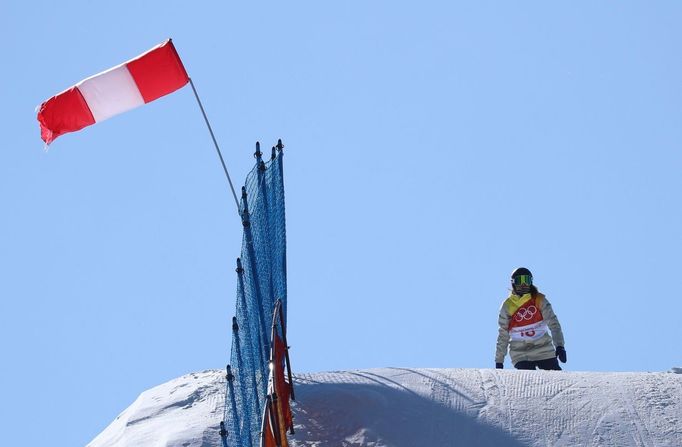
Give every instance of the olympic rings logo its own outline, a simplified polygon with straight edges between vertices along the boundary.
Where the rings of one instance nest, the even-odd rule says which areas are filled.
[[[537,312],[537,308],[533,305],[531,305],[524,309],[520,309],[514,316],[515,321],[517,322],[521,322],[525,320],[527,321],[532,319],[535,315]]]

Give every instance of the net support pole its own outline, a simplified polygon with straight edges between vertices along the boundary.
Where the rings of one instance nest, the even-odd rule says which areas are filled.
[[[221,421],[220,424],[220,433],[222,444],[223,447],[228,447],[227,442],[227,437],[228,433],[225,427],[224,422],[225,421]]]
[[[231,409],[233,417],[232,419],[233,425],[232,429],[235,431],[235,437],[238,441],[241,446],[241,436],[239,428],[239,414],[237,410],[237,406],[233,383],[235,378],[231,370],[231,366],[228,364],[226,378],[227,380],[228,392],[230,399]],[[227,447],[226,439],[228,434],[226,430],[223,438],[224,442],[224,447]],[[224,429],[224,425],[221,421],[221,437]]]
[[[238,213],[239,215],[239,202],[232,182],[223,157],[214,134],[211,127],[201,101],[198,95],[197,91],[191,78],[189,78],[189,81],[196,99],[199,106],[208,129],[214,144],[227,179],[236,204]]]
[[[252,340],[252,335],[249,323],[240,328],[237,322],[237,318],[233,316],[233,337],[236,342],[235,347],[235,353],[241,365],[244,365],[241,349],[241,338],[240,333],[244,331],[246,340]],[[259,396],[257,384],[258,382],[258,370],[252,364],[254,360],[250,360],[250,365],[247,369],[252,373],[246,377],[249,381],[251,386],[253,395],[257,397],[255,400],[256,411],[257,415],[261,413],[261,403],[258,396]],[[248,308],[245,296],[244,275],[244,270],[242,266],[241,259],[237,258],[238,290],[237,294],[242,308],[246,313]],[[251,358],[253,358],[253,352],[251,344],[247,344],[246,348],[249,353]],[[242,387],[242,400],[246,401],[244,387]],[[260,358],[259,353],[257,358]]]
[[[252,279],[251,284],[253,293],[256,303],[256,308],[251,310],[256,312],[258,317],[259,327],[260,348],[261,356],[260,360],[262,365],[267,365],[268,361],[268,355],[270,348],[267,332],[263,307],[263,296],[258,279],[259,273],[257,267],[252,228],[250,222],[249,209],[246,188],[242,186],[242,201],[244,208],[241,216],[244,229],[244,233],[245,245],[247,253],[248,269]],[[262,384],[263,390],[263,395],[267,394],[267,380]],[[267,366],[262,372],[262,377],[267,377]]]

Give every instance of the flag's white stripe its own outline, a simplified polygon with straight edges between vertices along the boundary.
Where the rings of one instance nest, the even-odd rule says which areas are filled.
[[[141,95],[135,82],[125,64],[118,66],[81,81],[77,86],[88,105],[96,122],[102,121],[120,113],[127,111],[144,104],[144,100]]]

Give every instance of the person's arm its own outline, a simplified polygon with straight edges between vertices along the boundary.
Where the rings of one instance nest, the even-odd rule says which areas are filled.
[[[555,347],[565,347],[565,342],[563,333],[558,319],[549,301],[546,298],[542,300],[541,311],[544,319],[548,325],[550,329],[553,341]]]
[[[507,353],[510,339],[508,327],[509,327],[509,316],[503,303],[500,311],[498,320],[499,332],[498,331],[497,345],[495,359],[496,364],[502,364]]]

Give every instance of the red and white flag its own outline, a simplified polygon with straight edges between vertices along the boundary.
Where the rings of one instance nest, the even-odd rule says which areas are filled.
[[[143,54],[122,64],[83,80],[72,87],[54,96],[40,105],[37,116],[41,130],[41,137],[48,145],[62,134],[73,132],[144,104],[175,91],[188,83],[189,78],[171,40],[168,40]]]

